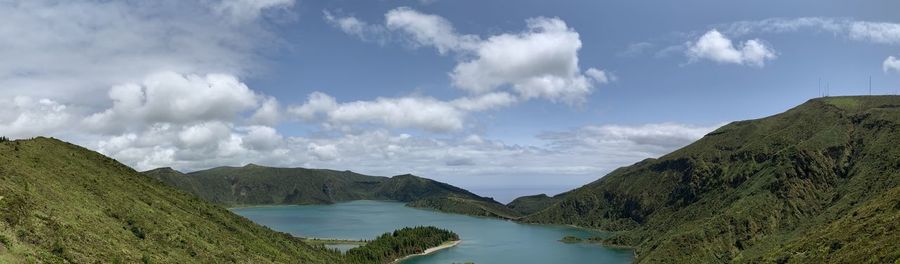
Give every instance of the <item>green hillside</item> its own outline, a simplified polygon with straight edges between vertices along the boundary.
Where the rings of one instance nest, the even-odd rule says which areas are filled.
[[[188,173],[182,173],[169,168],[160,168],[143,173],[175,187],[194,194],[210,202],[230,206],[287,204],[328,204],[338,202],[357,200],[390,200],[407,202],[409,206],[479,216],[493,216],[507,218],[514,218],[520,215],[490,198],[481,197],[463,189],[444,183],[408,174],[390,177],[369,176],[348,171],[296,168],[275,168],[251,164],[243,167],[221,167]]]
[[[535,213],[548,207],[559,201],[563,194],[554,197],[550,197],[545,194],[540,194],[538,195],[524,196],[515,199],[506,205],[509,208],[523,215],[527,215]]]
[[[38,139],[0,142],[0,263],[293,263],[339,263],[340,254],[310,246],[289,235],[272,231],[228,211],[165,185],[109,158],[81,147],[53,139]]]
[[[752,263],[765,262],[798,263],[896,263],[900,257],[900,122],[900,96],[868,96],[864,97],[838,97],[814,99],[784,113],[757,120],[734,122],[708,134],[697,142],[657,159],[650,159],[614,171],[597,181],[562,195],[560,200],[522,220],[526,222],[568,224],[617,231],[606,243],[636,247],[637,263],[699,263],[722,262]]]

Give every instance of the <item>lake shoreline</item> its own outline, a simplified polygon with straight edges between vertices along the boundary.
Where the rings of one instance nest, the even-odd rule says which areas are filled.
[[[420,256],[428,255],[439,251],[457,246],[463,240],[456,240],[454,241],[446,242],[440,245],[426,249],[421,253],[414,254],[405,256],[397,259],[390,263],[394,264],[402,262],[402,261],[413,257]]]
[[[312,240],[307,242],[323,242],[341,244],[338,240],[368,240],[384,233],[385,231],[414,226],[431,225],[451,230],[468,243],[477,241],[478,246],[464,246],[449,250],[441,250],[424,255],[409,256],[399,255],[386,259],[384,263],[448,263],[469,261],[507,263],[552,263],[561,261],[569,263],[581,263],[599,260],[605,263],[627,263],[632,262],[636,251],[602,246],[572,246],[557,242],[561,237],[570,236],[586,238],[605,235],[595,229],[556,224],[530,223],[444,212],[406,206],[402,202],[361,200],[322,206],[285,206],[281,209],[236,209],[235,213],[274,229]],[[519,253],[513,255],[497,253],[514,251]],[[554,257],[555,254],[567,254]]]
[[[337,238],[317,238],[303,237],[302,240],[308,244],[324,244],[322,245],[331,244],[335,244],[356,245],[365,245],[370,241],[364,240],[341,239]]]

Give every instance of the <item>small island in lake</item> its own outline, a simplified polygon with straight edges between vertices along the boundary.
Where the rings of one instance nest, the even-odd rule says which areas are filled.
[[[348,250],[344,255],[344,260],[348,263],[394,263],[411,256],[424,255],[446,248],[452,247],[459,243],[460,239],[458,235],[451,231],[431,226],[424,227],[408,227],[397,230],[390,233],[385,233],[362,246]]]
[[[565,243],[582,243],[584,240],[581,238],[573,236],[565,236],[560,240],[558,241]]]

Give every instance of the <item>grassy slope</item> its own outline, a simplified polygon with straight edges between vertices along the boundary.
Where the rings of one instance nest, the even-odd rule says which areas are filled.
[[[549,207],[559,201],[562,195],[550,197],[545,194],[540,194],[538,195],[524,196],[515,199],[506,205],[509,208],[523,215],[528,215],[532,214]]]
[[[0,143],[0,263],[38,262],[109,263],[137,263],[141,262],[162,263],[297,263],[335,263],[339,255],[312,247],[286,234],[278,233],[257,225],[224,209],[167,186],[158,181],[136,172],[114,160],[80,147],[53,139],[39,138],[31,140],[24,140]]]
[[[650,159],[617,170],[595,182],[567,193],[560,201],[524,219],[529,222],[570,224],[621,231],[606,242],[637,247],[637,262],[791,262],[800,263],[823,262],[861,262],[892,263],[900,257],[900,188],[900,96],[878,96],[874,97],[838,97],[813,100],[781,114],[758,120],[735,122],[716,130],[693,144],[657,159]]]
[[[347,171],[340,171],[298,168],[276,168],[252,165],[241,167],[222,167],[184,174],[168,168],[155,169],[144,173],[178,188],[192,193],[206,200],[227,206],[283,204],[325,204],[337,202],[366,199],[371,200],[392,200],[405,202],[414,207],[435,209],[447,212],[483,216],[497,216],[507,218],[519,217],[517,213],[490,198],[481,197],[463,189],[447,184],[411,175],[402,175],[391,177],[368,176]]]

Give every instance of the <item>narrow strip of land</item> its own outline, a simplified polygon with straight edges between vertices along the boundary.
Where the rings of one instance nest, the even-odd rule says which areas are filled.
[[[315,245],[320,244],[345,244],[360,245],[364,245],[368,243],[368,241],[362,240],[350,240],[346,239],[326,238],[303,238],[303,241],[309,244]]]
[[[421,256],[431,254],[438,251],[453,247],[461,243],[461,240],[457,240],[453,241],[450,241],[434,247],[429,248],[420,253],[409,255],[403,257],[395,260],[391,263],[398,263],[406,259],[417,256]]]

